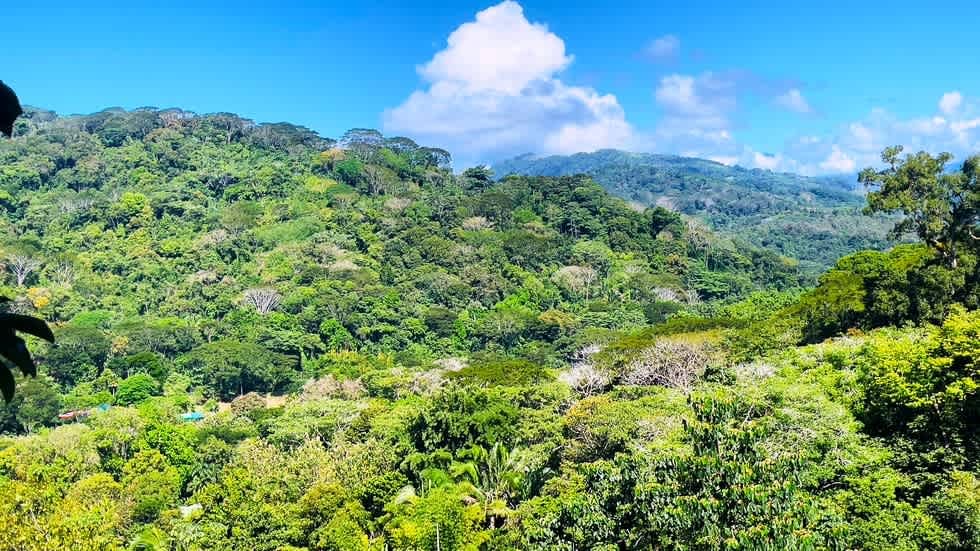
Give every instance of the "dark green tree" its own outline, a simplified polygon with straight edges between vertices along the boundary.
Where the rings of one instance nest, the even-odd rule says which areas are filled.
[[[464,189],[474,191],[484,191],[493,185],[493,172],[488,166],[477,166],[466,169],[461,176],[460,179],[463,185]]]
[[[48,377],[25,378],[18,387],[19,392],[8,405],[21,427],[28,433],[32,432],[39,426],[55,424],[61,406],[61,397],[55,384]]]
[[[948,152],[935,156],[922,152],[900,159],[901,145],[884,149],[881,160],[888,166],[880,170],[866,168],[859,174],[859,181],[872,190],[867,195],[867,213],[901,213],[905,216],[891,231],[895,238],[912,231],[940,255],[946,265],[951,268],[957,268],[960,250],[965,244],[980,240],[980,187],[978,183],[978,170],[980,166],[980,157],[971,157],[964,162],[959,172],[949,172],[946,165],[954,158]]]
[[[281,390],[292,378],[296,363],[285,356],[268,350],[257,344],[225,340],[202,345],[178,360],[178,364],[211,392],[224,400],[253,391],[260,392],[271,392]]]
[[[160,383],[150,375],[145,373],[137,373],[125,379],[120,383],[115,397],[117,402],[122,405],[128,405],[137,404],[160,392]]]

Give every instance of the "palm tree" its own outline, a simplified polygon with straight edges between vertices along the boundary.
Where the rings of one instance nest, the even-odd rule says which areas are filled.
[[[196,524],[188,522],[181,522],[173,527],[172,533],[168,534],[156,526],[148,526],[138,533],[129,545],[129,551],[188,551],[199,548],[194,544],[200,539],[200,533]]]
[[[471,505],[481,503],[490,529],[496,529],[499,520],[506,519],[512,511],[511,506],[528,493],[531,485],[546,473],[531,468],[522,461],[522,449],[509,450],[504,445],[497,443],[489,449],[476,445],[458,453],[455,460],[451,460],[449,454],[444,452],[429,456],[430,462],[440,466],[423,468],[418,474],[418,487],[410,484],[401,489],[393,500],[393,504],[413,503],[434,489],[451,487],[465,504]]]
[[[458,454],[459,458],[464,460],[453,464],[451,471],[458,484],[467,484],[483,502],[485,517],[489,519],[491,529],[495,529],[497,519],[508,517],[511,511],[509,506],[524,488],[528,468],[520,463],[518,449],[510,450],[497,442],[488,450],[480,446],[474,446]]]

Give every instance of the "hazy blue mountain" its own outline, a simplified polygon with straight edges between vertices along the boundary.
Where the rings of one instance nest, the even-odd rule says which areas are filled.
[[[861,214],[864,198],[852,177],[814,177],[729,166],[709,160],[660,154],[633,153],[616,150],[601,150],[596,152],[561,156],[538,157],[528,154],[497,163],[492,167],[497,177],[515,174],[554,176],[584,173],[589,175],[611,192],[643,206],[658,205],[706,220],[717,229],[734,233],[752,243],[771,248],[785,255],[798,258],[805,269],[815,271],[824,269],[842,255],[857,250],[870,248],[879,249],[887,246],[886,234],[891,222],[881,218],[870,218]]]

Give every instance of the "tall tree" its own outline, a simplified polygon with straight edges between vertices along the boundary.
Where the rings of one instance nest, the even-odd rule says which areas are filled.
[[[881,160],[888,166],[881,170],[866,168],[859,174],[859,181],[872,190],[868,194],[866,212],[902,213],[906,216],[895,225],[892,231],[893,238],[912,231],[938,253],[948,267],[956,268],[961,247],[964,243],[980,240],[980,189],[978,185],[980,158],[972,157],[964,162],[961,171],[947,172],[947,164],[954,158],[948,152],[934,156],[924,152],[908,155],[903,159],[898,158],[904,148],[896,146],[884,149]]]

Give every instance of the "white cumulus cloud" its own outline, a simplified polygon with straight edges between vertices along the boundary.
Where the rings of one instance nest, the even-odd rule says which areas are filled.
[[[432,60],[417,70],[429,82],[455,85],[466,92],[496,91],[513,94],[518,93],[535,80],[552,75],[568,66],[573,57],[566,55],[564,42],[543,25],[529,22],[525,17],[521,6],[510,0],[476,13],[475,21],[463,24],[449,35],[447,48],[437,53]]]
[[[655,91],[655,100],[666,112],[668,116],[680,116],[691,117],[703,121],[712,121],[717,124],[724,124],[722,119],[727,120],[728,113],[734,109],[736,101],[733,83],[710,72],[697,77],[686,75],[674,74],[663,77]]]
[[[847,173],[855,170],[857,165],[854,159],[842,150],[837,144],[831,146],[831,151],[827,158],[819,164],[820,168],[827,172]]]
[[[731,131],[732,124],[731,117],[737,106],[734,81],[725,77],[709,72],[696,76],[676,74],[666,76],[661,79],[654,93],[654,98],[662,113],[654,133],[656,142],[676,152],[692,156],[731,157],[730,148],[734,143]]]
[[[572,153],[610,147],[629,148],[636,138],[616,97],[610,94],[602,94],[591,88],[569,85],[557,78],[558,73],[572,63],[573,57],[566,53],[564,41],[541,24],[528,21],[519,3],[508,0],[477,13],[474,20],[463,24],[450,34],[445,48],[417,70],[428,84],[427,88],[413,92],[403,103],[383,113],[383,127],[386,133],[403,133],[420,141],[449,149],[462,166],[527,152],[546,153]]]

